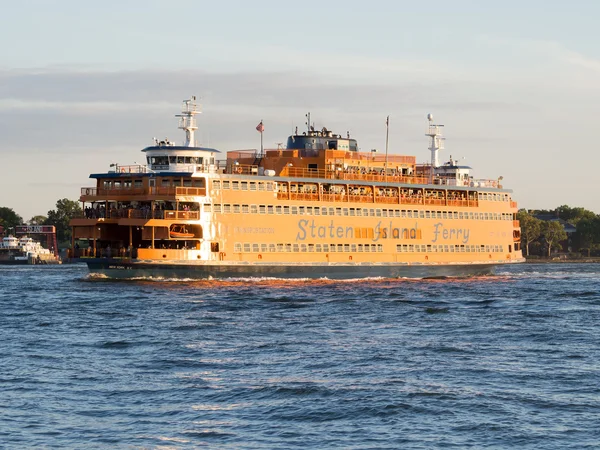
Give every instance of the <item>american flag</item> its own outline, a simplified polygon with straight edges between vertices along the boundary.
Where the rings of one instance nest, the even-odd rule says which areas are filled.
[[[264,131],[264,126],[262,120],[261,121],[256,127],[256,130],[261,133]]]

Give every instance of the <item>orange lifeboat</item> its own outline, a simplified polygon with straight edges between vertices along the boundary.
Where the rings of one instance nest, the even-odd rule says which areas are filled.
[[[170,237],[173,238],[192,238],[194,237],[194,233],[189,232],[186,228],[186,227],[179,225],[173,225],[170,230]]]

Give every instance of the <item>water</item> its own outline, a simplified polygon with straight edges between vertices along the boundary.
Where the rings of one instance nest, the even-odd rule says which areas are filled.
[[[385,448],[597,448],[600,444],[600,264],[548,264],[501,268],[497,276],[465,280],[375,280],[343,282],[260,280],[196,281],[152,280],[123,281],[90,278],[84,266],[40,267],[0,267],[0,448],[245,448],[249,449],[334,448],[378,449]]]

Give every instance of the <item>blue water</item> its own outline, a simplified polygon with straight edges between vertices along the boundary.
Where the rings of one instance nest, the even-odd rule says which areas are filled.
[[[118,281],[90,277],[85,266],[0,267],[0,448],[224,448],[247,449],[330,448],[382,449],[481,448],[579,449],[600,447],[600,264],[548,264],[501,268],[496,276],[464,280],[374,280],[345,282],[260,280],[199,281],[152,280]]]

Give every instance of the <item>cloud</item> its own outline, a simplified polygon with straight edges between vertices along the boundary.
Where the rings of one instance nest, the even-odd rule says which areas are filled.
[[[392,135],[399,142],[416,142],[420,137],[427,112],[440,112],[440,117],[457,113],[499,112],[517,113],[528,108],[523,102],[505,98],[481,100],[477,98],[477,87],[467,82],[435,82],[398,80],[394,83],[373,83],[359,82],[339,84],[332,80],[305,73],[286,72],[266,72],[213,73],[202,71],[126,71],[122,72],[64,71],[54,69],[49,71],[0,71],[0,132],[9,146],[27,146],[30,152],[39,154],[50,151],[55,155],[65,155],[75,151],[79,153],[99,149],[106,155],[118,153],[129,147],[132,153],[151,142],[152,136],[179,138],[173,115],[179,112],[179,102],[193,94],[197,94],[205,113],[199,117],[198,141],[225,150],[248,147],[256,139],[255,122],[263,119],[267,128],[265,137],[274,142],[284,141],[296,125],[301,131],[305,126],[305,113],[310,111],[317,128],[324,126],[340,133],[350,132],[359,137],[366,148],[380,147],[384,117],[391,113],[393,126]],[[418,134],[408,130],[411,126],[417,128]],[[399,140],[394,133],[402,133]]]
[[[573,65],[585,68],[591,70],[595,72],[600,72],[600,60],[594,58],[588,57],[582,54],[570,51],[565,49],[563,53],[563,57],[565,61]]]
[[[586,80],[584,86],[578,85],[570,85],[574,89],[582,88],[598,90],[599,86],[595,77],[600,70],[600,59],[589,56],[571,49],[556,41],[533,39],[512,38],[484,35],[479,38],[488,45],[503,48],[510,48],[514,61],[521,61],[521,66],[511,72],[516,76],[520,76],[526,79],[533,76],[542,84],[554,83],[560,85],[567,85],[569,78],[579,75],[594,75]],[[573,69],[586,69],[583,71],[573,72]],[[540,78],[540,73],[544,74]]]
[[[555,60],[567,66],[582,68],[595,72],[600,72],[600,60],[572,50],[557,42],[549,41],[530,41],[529,46],[534,50],[546,55],[550,58]]]

